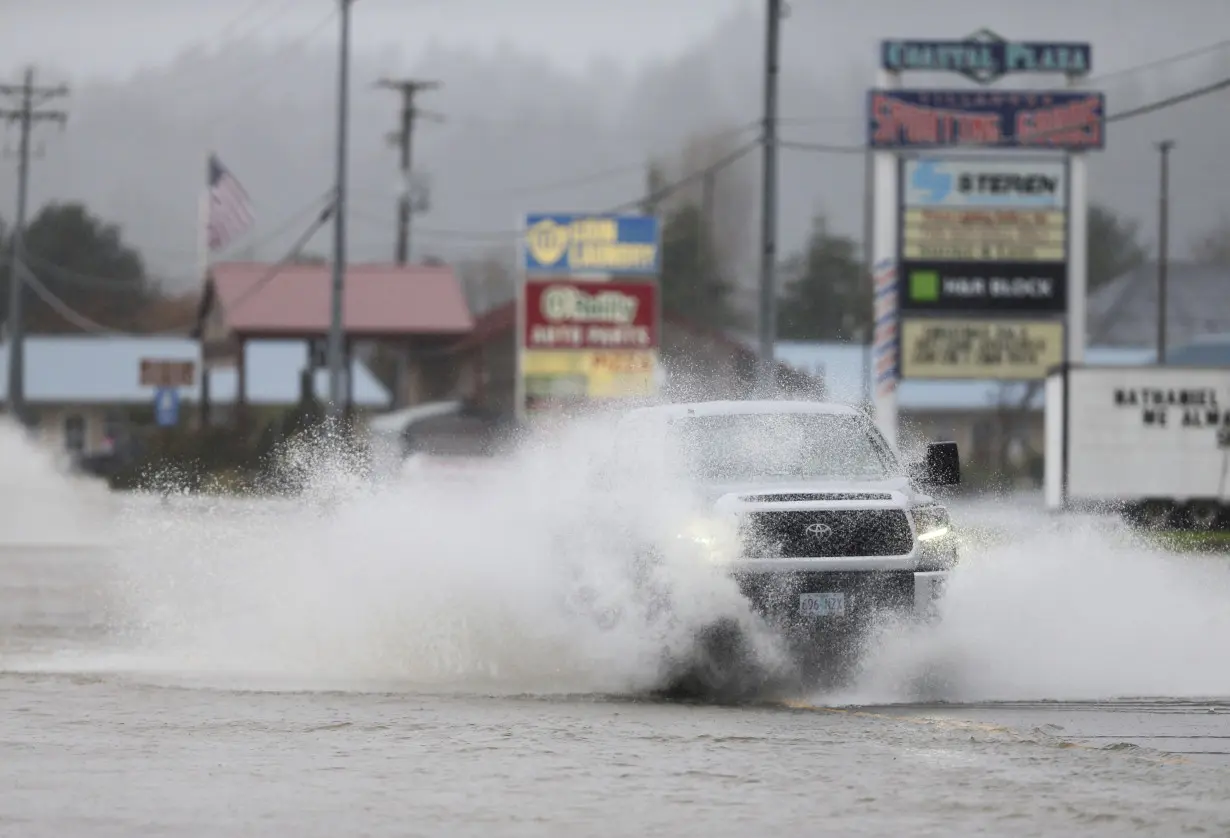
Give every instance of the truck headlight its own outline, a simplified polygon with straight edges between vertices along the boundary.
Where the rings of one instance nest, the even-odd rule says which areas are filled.
[[[933,542],[943,538],[951,533],[951,524],[949,515],[946,509],[938,506],[917,508],[912,511],[918,540],[923,543]]]
[[[678,534],[678,538],[698,549],[704,557],[715,563],[722,563],[733,560],[737,556],[739,547],[739,534],[735,522],[720,518],[704,517],[691,520]]]

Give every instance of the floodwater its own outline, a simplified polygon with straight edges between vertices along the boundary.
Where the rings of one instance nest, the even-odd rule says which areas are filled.
[[[959,504],[956,518],[973,532],[969,560],[954,580],[941,625],[927,632],[891,630],[868,652],[866,672],[844,692],[730,707],[654,701],[654,654],[672,640],[637,623],[611,549],[574,540],[569,574],[548,559],[579,500],[557,465],[519,469],[514,484],[367,495],[334,473],[329,494],[290,501],[153,500],[98,494],[36,465],[32,488],[0,480],[0,493],[21,492],[21,522],[3,517],[0,557],[0,836],[587,836],[907,835],[1088,836],[1230,835],[1230,562],[1160,555],[1103,521],[1053,521],[1015,500]],[[699,573],[677,577],[682,609],[696,619],[733,608],[721,581]],[[624,620],[601,625],[559,605],[579,572],[623,609]],[[33,456],[0,439],[6,461]],[[1000,536],[982,546],[979,526],[993,526]]]

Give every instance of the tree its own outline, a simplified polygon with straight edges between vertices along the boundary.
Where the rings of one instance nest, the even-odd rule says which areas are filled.
[[[672,212],[664,219],[662,235],[662,264],[661,287],[663,311],[695,323],[721,329],[736,325],[739,321],[732,299],[734,289],[715,257],[712,247],[712,234],[698,206],[687,204]]]
[[[812,232],[804,250],[786,260],[782,270],[785,280],[779,308],[779,332],[783,339],[821,341],[865,339],[871,320],[871,286],[860,257],[857,243],[850,238],[832,233],[825,217],[820,214],[813,219]]]
[[[641,211],[658,215],[662,222],[662,290],[664,311],[698,324],[723,329],[742,324],[738,278],[751,220],[751,188],[738,161],[715,167],[732,156],[738,132],[729,129],[692,136],[672,159],[654,159],[646,172],[646,200],[642,202]]]
[[[460,261],[456,266],[456,272],[471,311],[479,316],[514,299],[516,286],[515,271],[516,253],[493,249],[478,258]]]
[[[147,281],[143,261],[138,252],[124,243],[120,229],[95,217],[80,203],[53,203],[44,207],[26,227],[23,240],[25,261],[33,281],[75,312],[104,326],[117,329],[133,329],[142,308],[154,294]],[[80,328],[33,289],[29,289],[25,311],[28,330],[49,332],[76,331]],[[11,236],[4,245],[7,254]]]
[[[1147,259],[1147,251],[1139,242],[1138,222],[1122,218],[1109,208],[1096,204],[1090,204],[1087,216],[1088,291],[1091,293],[1114,279],[1139,267]]]
[[[701,207],[693,202],[664,199],[654,201],[653,197],[665,188],[665,178],[659,165],[651,164],[647,172],[647,193],[652,197],[643,204],[642,211],[660,216],[662,226],[661,241],[662,267],[660,281],[663,312],[697,324],[721,329],[736,325],[739,319],[734,309],[732,298],[734,287],[726,276],[714,247],[716,236]]]
[[[1225,268],[1230,268],[1230,217],[1223,213],[1217,226],[1204,234],[1196,238],[1191,247],[1194,260],[1198,263],[1204,265]]]

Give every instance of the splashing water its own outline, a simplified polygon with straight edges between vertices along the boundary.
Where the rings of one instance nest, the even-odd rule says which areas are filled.
[[[20,428],[6,419],[0,419],[0,547],[79,547],[103,544],[109,537],[109,525],[116,508],[105,484],[100,481],[71,473],[63,459],[55,456],[50,449],[39,445]]]
[[[599,421],[572,424],[534,439],[518,454],[477,469],[465,480],[438,480],[429,472],[374,486],[345,452],[323,444],[302,447],[287,459],[310,478],[302,495],[288,499],[129,496],[114,529],[116,544],[99,558],[112,576],[109,647],[115,654],[44,662],[44,666],[132,671],[195,682],[240,679],[247,685],[304,688],[381,688],[502,692],[639,692],[660,687],[665,661],[686,655],[697,628],[725,617],[741,622],[767,666],[776,662],[776,645],[758,631],[731,581],[693,556],[668,556],[655,587],[669,592],[672,619],[662,619],[638,579],[637,545],[668,534],[689,502],[681,487],[649,481],[629,492],[600,492],[591,480],[593,459],[610,440],[607,428]],[[1057,519],[1002,503],[991,512],[958,507],[956,516],[972,524],[990,520],[1010,536],[999,544],[975,540],[951,582],[940,625],[923,629],[887,628],[867,650],[865,670],[850,691],[822,698],[831,702],[1230,696],[1230,564],[1216,559],[1185,559],[1145,545],[1116,524],[1099,519]],[[4,486],[33,486],[23,518],[42,522],[44,535],[61,532],[92,487],[77,484],[11,432],[0,439],[9,468]]]
[[[659,572],[671,599],[670,620],[664,620],[638,579],[637,544],[660,539],[682,497],[668,490],[613,494],[594,489],[589,467],[603,430],[580,423],[500,464],[478,469],[471,481],[433,480],[428,476],[376,488],[364,484],[326,445],[300,450],[294,456],[313,479],[303,497],[287,502],[184,504],[179,514],[134,514],[129,521],[122,576],[127,632],[150,660],[187,672],[212,672],[314,684],[392,683],[415,688],[503,691],[641,691],[658,685],[664,660],[685,654],[697,628],[720,615],[752,622],[732,582],[710,566],[669,556]]]
[[[1150,545],[1115,520],[1091,518],[1053,519],[1040,511],[1016,509],[1004,543],[979,549],[952,577],[939,625],[919,631],[887,630],[868,653],[861,682],[841,699],[857,704],[917,700],[973,701],[1002,700],[1095,700],[1134,697],[1208,698],[1230,696],[1230,560],[1224,557],[1179,556]]]

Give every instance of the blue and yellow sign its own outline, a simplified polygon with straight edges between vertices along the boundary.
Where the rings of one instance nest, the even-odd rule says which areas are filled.
[[[562,274],[655,275],[660,272],[659,220],[654,216],[630,215],[531,214],[527,216],[524,248],[524,267],[527,274]]]

